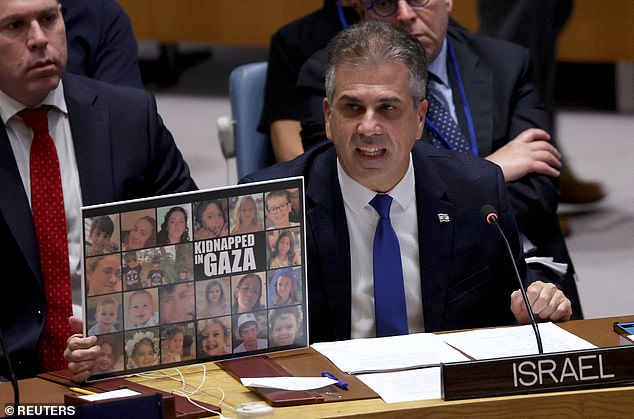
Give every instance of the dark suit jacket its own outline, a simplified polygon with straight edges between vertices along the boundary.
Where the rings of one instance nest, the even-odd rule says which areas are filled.
[[[450,21],[448,33],[456,58],[474,125],[480,156],[485,157],[502,147],[524,130],[535,127],[552,132],[551,121],[541,102],[533,81],[528,51],[518,45],[492,38],[472,34]],[[556,212],[559,200],[559,187],[556,179],[541,175],[531,174],[507,185],[519,229],[537,248],[535,256],[553,256],[556,261],[569,264],[569,273],[564,277],[544,271],[565,293],[573,304],[573,318],[581,318],[582,314],[574,276],[574,269],[563,237],[561,233]],[[325,139],[322,99],[325,95],[324,82],[326,63],[326,50],[322,50],[310,58],[303,66],[298,79],[298,90],[303,101],[302,112],[302,136],[305,147],[309,148]],[[468,135],[466,120],[458,88],[453,88],[454,101],[459,123],[464,133]],[[455,84],[455,75],[450,68],[450,81]],[[422,141],[430,142],[426,129]]]
[[[154,98],[144,90],[115,86],[68,74],[63,79],[65,96],[78,167],[83,204],[89,205],[195,189],[196,185],[190,176],[188,168],[174,142],[158,115]],[[17,374],[22,378],[39,372],[37,352],[37,344],[46,319],[47,311],[35,231],[30,208],[4,126],[0,130],[0,207],[0,237],[2,241],[3,278],[2,285],[3,302],[0,306],[0,324]],[[6,364],[0,355],[0,375],[6,375]]]
[[[511,292],[519,287],[513,273],[511,262],[503,241],[494,227],[483,221],[479,211],[484,204],[490,204],[498,208],[501,226],[509,238],[520,271],[524,277],[526,272],[519,246],[518,235],[500,169],[487,161],[443,150],[418,142],[412,152],[415,176],[419,240],[419,254],[425,327],[428,332],[454,329],[511,324],[514,318],[509,308]],[[305,179],[306,241],[310,335],[310,342],[350,339],[351,326],[351,276],[349,238],[342,195],[337,176],[335,149],[330,143],[323,143],[292,161],[279,164],[247,176],[242,181],[246,182],[303,175]],[[439,220],[439,214],[448,214],[450,222],[442,224]]]
[[[61,0],[63,16],[67,31],[68,57],[67,71],[73,73],[116,84],[142,88],[143,84],[139,67],[137,42],[128,16],[116,0]]]

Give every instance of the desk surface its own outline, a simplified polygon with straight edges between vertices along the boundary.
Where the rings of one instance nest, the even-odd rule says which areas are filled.
[[[634,386],[612,388],[478,399],[447,402],[439,399],[390,404],[384,403],[380,398],[372,399],[275,408],[275,418],[371,417],[378,416],[389,418],[417,418],[423,415],[427,418],[456,417],[534,417],[558,416],[573,417],[631,417],[634,410]],[[217,404],[220,397],[219,387],[225,392],[225,404],[219,403],[230,417],[234,415],[234,409],[244,402],[259,401],[258,396],[251,392],[214,363],[205,363],[207,371],[202,390],[194,399]],[[562,323],[560,326],[600,347],[615,346],[619,344],[619,337],[612,329],[613,321],[633,321],[634,315],[612,318],[592,319]],[[33,379],[20,382],[22,403],[52,403],[67,392],[66,388],[40,379]],[[129,380],[165,391],[179,390],[181,385],[171,378],[134,377]],[[189,389],[201,385],[203,364],[180,367]],[[13,397],[9,383],[0,383],[0,407]],[[163,373],[176,377],[175,369],[165,369]],[[273,355],[279,357],[289,356],[287,352]],[[291,351],[294,356],[307,350]],[[44,393],[46,400],[42,399]]]
[[[438,399],[403,403],[387,404],[380,399],[373,399],[276,408],[274,417],[279,418],[368,417],[373,415],[390,418],[446,417],[526,417],[528,412],[535,417],[558,416],[575,417],[631,417],[634,410],[634,387],[622,387],[618,388],[576,391],[456,401],[448,402]],[[620,338],[612,329],[612,322],[617,321],[632,321],[634,316],[626,316],[615,318],[592,319],[562,323],[560,326],[600,347],[617,346]],[[243,386],[213,363],[208,363],[207,368],[207,384],[203,387],[208,388],[218,386],[224,390],[229,409],[227,413],[232,414],[231,408],[250,401],[259,401],[258,397]],[[135,377],[133,381],[166,391],[177,387],[171,379],[150,379]],[[196,386],[200,384],[202,366],[190,366],[182,370],[189,385]],[[218,392],[206,391],[199,400],[217,403]],[[279,358],[286,355],[278,353]]]

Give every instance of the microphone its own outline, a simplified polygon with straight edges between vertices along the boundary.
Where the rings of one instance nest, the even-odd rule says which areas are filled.
[[[539,354],[543,354],[543,347],[540,333],[531,308],[529,302],[524,285],[519,274],[517,266],[510,246],[506,236],[498,223],[498,215],[496,210],[492,205],[486,204],[481,208],[480,212],[482,217],[486,222],[495,226],[506,244],[507,251],[514,269],[515,275],[519,285],[521,294],[526,306],[530,321],[536,338]]]

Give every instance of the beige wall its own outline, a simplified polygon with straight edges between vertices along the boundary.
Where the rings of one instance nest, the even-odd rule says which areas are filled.
[[[324,0],[119,0],[130,15],[137,38],[170,42],[186,41],[246,46],[267,47],[272,33],[284,24],[321,7]],[[601,62],[634,61],[634,0],[612,0],[608,1],[586,0],[577,0],[572,19],[562,35],[559,48],[559,59],[576,62]],[[454,16],[459,22],[473,30],[477,29],[476,0],[454,0]]]

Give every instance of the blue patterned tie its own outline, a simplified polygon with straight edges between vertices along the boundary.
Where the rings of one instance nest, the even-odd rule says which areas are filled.
[[[439,148],[449,148],[464,153],[471,154],[470,145],[467,139],[461,131],[456,122],[445,107],[434,95],[430,93],[427,98],[429,104],[427,114],[427,119],[428,131],[433,144]],[[445,142],[441,136],[444,137]]]
[[[373,260],[376,333],[376,337],[408,334],[407,316],[400,251],[398,239],[390,221],[390,210],[392,199],[388,194],[377,194],[369,203],[377,211],[380,217],[376,229],[373,246]]]

